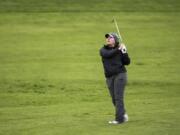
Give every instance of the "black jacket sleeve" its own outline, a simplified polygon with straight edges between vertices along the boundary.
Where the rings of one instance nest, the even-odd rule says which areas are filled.
[[[124,53],[124,55],[122,52],[122,61],[123,65],[129,65],[130,63],[130,59],[128,55],[128,53]]]
[[[117,48],[110,50],[102,48],[100,50],[100,55],[104,58],[111,58],[113,56],[119,51],[118,48]]]

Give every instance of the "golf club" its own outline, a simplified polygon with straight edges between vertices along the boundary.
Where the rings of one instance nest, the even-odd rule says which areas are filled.
[[[113,21],[117,30],[119,36],[121,41],[122,41],[122,37],[119,30],[119,27],[118,27],[116,19],[113,17]]]

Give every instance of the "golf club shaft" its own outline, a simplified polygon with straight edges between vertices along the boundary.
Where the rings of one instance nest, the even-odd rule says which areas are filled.
[[[122,42],[122,38],[120,34],[119,27],[118,26],[115,18],[113,18],[115,25],[116,28],[119,36]]]

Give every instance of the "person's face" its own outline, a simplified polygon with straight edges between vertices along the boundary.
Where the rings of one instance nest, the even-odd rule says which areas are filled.
[[[111,46],[114,46],[115,45],[115,41],[114,37],[110,35],[107,39],[106,37],[106,43]]]

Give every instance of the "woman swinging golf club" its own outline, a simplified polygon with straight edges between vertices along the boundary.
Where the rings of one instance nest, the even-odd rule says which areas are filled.
[[[124,93],[125,87],[127,80],[127,75],[125,65],[129,65],[130,63],[130,59],[128,55],[127,50],[125,46],[122,42],[121,38],[115,33],[107,33],[109,34],[105,34],[106,43],[100,50],[100,54],[102,58],[102,62],[103,64],[106,81],[110,94],[112,98],[112,102],[115,107],[115,120],[109,121],[109,124],[120,124],[124,122],[128,121],[128,116],[126,113],[124,105]]]

